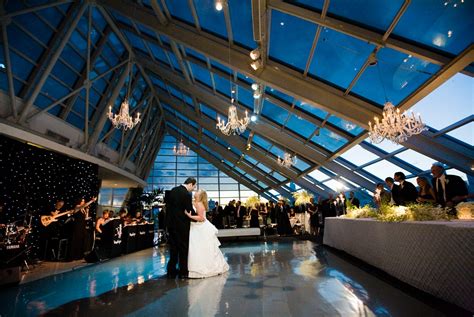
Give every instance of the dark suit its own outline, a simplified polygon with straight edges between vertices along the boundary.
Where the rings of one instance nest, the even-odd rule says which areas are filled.
[[[400,192],[400,188],[399,185],[393,184],[392,188],[391,189],[391,198],[392,198],[396,206],[403,204],[401,202]]]
[[[166,213],[166,223],[169,235],[170,253],[170,258],[167,267],[168,275],[173,276],[177,273],[176,265],[179,260],[179,274],[182,276],[188,276],[188,255],[189,241],[190,219],[184,212],[184,210],[193,212],[192,199],[191,195],[183,185],[181,185],[172,189],[167,198]]]
[[[398,192],[399,196],[398,195],[399,201],[399,205],[401,205],[405,206],[408,204],[412,203],[416,203],[416,199],[418,198],[418,192],[416,188],[412,183],[405,181],[403,183],[403,187],[399,186]]]
[[[237,227],[238,228],[242,228],[243,224],[243,217],[246,212],[246,208],[245,207],[241,205],[242,206],[236,206],[235,209],[235,216]]]
[[[468,193],[466,183],[462,179],[462,178],[456,175],[445,175],[445,193],[443,193],[442,188],[439,190],[437,190],[437,178],[432,178],[432,183],[436,198],[436,202],[444,207],[447,202],[452,202],[453,197],[467,195]],[[444,196],[446,196],[446,201],[444,200]]]
[[[358,198],[354,197],[353,198],[349,198],[349,202],[354,206],[357,208],[360,208],[360,200]]]

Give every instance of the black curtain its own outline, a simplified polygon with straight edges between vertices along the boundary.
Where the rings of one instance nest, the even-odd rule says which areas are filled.
[[[57,199],[65,200],[65,210],[73,209],[79,199],[83,198],[87,201],[98,195],[100,183],[98,176],[98,165],[73,158],[41,148],[14,140],[0,135],[0,202],[3,206],[0,216],[0,223],[14,223],[18,226],[23,226],[29,223],[31,217],[31,231],[26,242],[32,247],[33,254],[38,251],[40,244],[40,235],[41,225],[39,221],[41,215],[48,214],[53,208]],[[90,216],[95,218],[97,204],[92,204],[90,210]]]

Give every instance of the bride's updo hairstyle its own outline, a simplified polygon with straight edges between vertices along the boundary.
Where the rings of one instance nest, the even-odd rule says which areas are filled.
[[[208,211],[208,197],[207,192],[203,190],[198,190],[197,193],[198,201],[202,202],[204,206],[206,211]]]

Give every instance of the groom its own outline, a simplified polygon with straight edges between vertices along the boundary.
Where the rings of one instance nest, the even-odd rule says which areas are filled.
[[[191,192],[196,188],[196,179],[192,178],[187,178],[183,184],[172,189],[167,197],[166,212],[166,225],[169,233],[170,257],[167,267],[167,277],[174,278],[178,273],[180,277],[188,277],[188,254],[189,242],[190,220],[184,212],[185,210],[193,212],[192,200],[192,196]],[[179,260],[179,271],[175,268]]]

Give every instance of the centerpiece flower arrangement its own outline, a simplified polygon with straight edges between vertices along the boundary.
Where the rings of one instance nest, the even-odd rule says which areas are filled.
[[[450,213],[450,208],[446,208],[435,206],[428,204],[411,204],[407,206],[394,206],[386,204],[382,204],[378,210],[367,205],[361,208],[349,209],[343,217],[348,218],[373,218],[381,221],[388,222],[415,221],[451,220],[457,218]],[[474,214],[474,203],[462,203],[457,206],[458,214],[458,219],[471,219]]]
[[[258,196],[249,196],[245,203],[245,207],[250,209],[255,207],[256,205],[260,204],[260,200]]]
[[[463,202],[459,203],[456,207],[458,219],[474,219],[474,202],[470,201],[472,202]]]
[[[295,199],[294,205],[296,206],[309,204],[312,197],[313,198],[314,196],[306,191],[307,190],[303,190],[293,193],[293,196]]]

